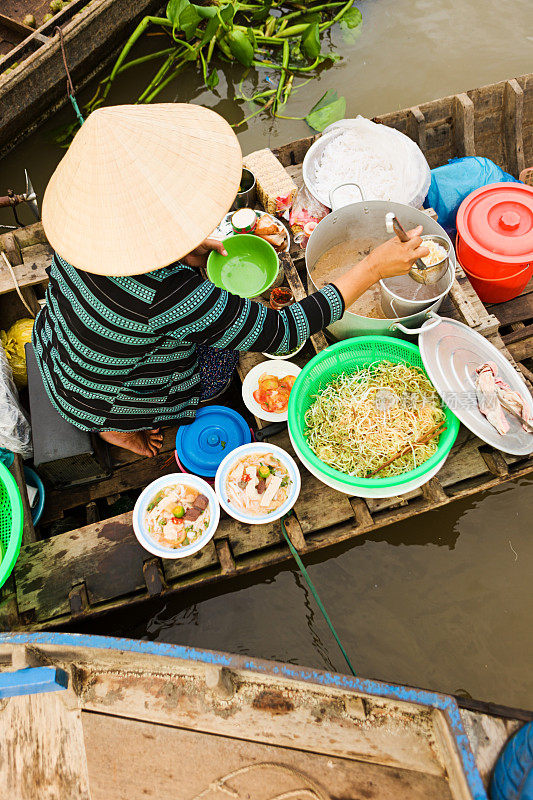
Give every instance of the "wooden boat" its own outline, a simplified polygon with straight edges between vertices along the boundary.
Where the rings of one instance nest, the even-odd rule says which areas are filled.
[[[487,800],[486,788],[495,761],[505,741],[523,724],[521,719],[460,710],[452,696],[230,654],[148,642],[83,635],[79,634],[0,634],[0,733],[3,757],[0,761],[0,778],[6,796],[32,800],[37,796],[72,800],[158,800],[163,796],[188,800],[217,800],[229,795],[235,798],[322,800],[344,797],[378,798],[382,800]]]
[[[12,577],[0,593],[0,626],[4,629],[48,629],[146,600],[158,595],[216,583],[283,562],[291,557],[278,523],[249,527],[224,517],[213,540],[195,556],[165,562],[152,557],[137,544],[131,525],[131,511],[113,515],[113,507],[125,502],[133,505],[132,496],[159,475],[175,471],[174,450],[175,429],[168,428],[160,456],[145,460],[112,448],[113,470],[110,476],[86,485],[49,489],[40,529],[34,530],[29,513],[20,459],[14,463],[26,507],[24,543]],[[463,428],[444,468],[428,484],[405,496],[386,499],[352,499],[326,487],[302,469],[302,490],[288,531],[297,550],[303,554],[335,545],[514,479],[533,474],[533,458],[502,455]],[[533,164],[533,74],[382,116],[377,119],[412,136],[421,145],[432,167],[457,155],[485,155],[517,175],[524,165]],[[485,308],[460,269],[449,297],[441,309],[442,314],[458,319],[490,339],[519,368],[531,387],[533,346],[533,280],[516,300]],[[51,252],[40,223],[0,236],[0,248],[7,251],[26,301],[36,309],[44,288]],[[26,313],[14,292],[12,278],[6,271],[0,271],[0,318],[4,327]],[[302,159],[315,138],[310,136],[274,151],[283,166],[300,183]],[[282,255],[286,278],[298,300],[306,294],[298,271],[303,263],[303,253],[293,246],[292,253]],[[328,343],[319,333],[296,358],[305,362]],[[239,368],[241,379],[258,361],[257,354],[242,355]],[[270,440],[290,450],[287,434],[283,432]]]
[[[162,4],[160,0],[129,0],[123,3],[112,0],[72,0],[51,20],[35,30],[22,24],[25,14],[33,12],[39,24],[48,9],[47,0],[3,0],[0,12],[0,158],[22,138],[66,101],[65,84],[66,78],[56,26],[61,27],[70,71],[78,89],[82,88],[99,70],[111,60],[120,44],[134,29],[143,16],[156,12]]]

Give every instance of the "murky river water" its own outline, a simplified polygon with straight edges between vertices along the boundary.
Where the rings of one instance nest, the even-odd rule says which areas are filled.
[[[533,481],[523,480],[362,538],[348,546],[311,558],[309,571],[359,674],[446,691],[464,691],[477,698],[523,707],[533,706],[531,599]],[[327,88],[333,87],[348,98],[348,114],[370,116],[529,72],[533,63],[533,3],[529,0],[502,0],[498,3],[481,0],[368,0],[359,4],[365,18],[361,33],[349,44],[337,30],[332,41],[345,58],[291,99],[287,114],[304,115]],[[225,593],[189,593],[143,611],[103,620],[93,630],[200,646],[346,671],[342,657],[298,573],[288,566],[231,586]],[[67,108],[0,165],[0,190],[10,186],[21,189],[23,167],[27,167],[40,194],[62,152],[45,137],[50,129],[72,118]],[[232,82],[239,74],[221,73],[218,96],[204,91],[191,73],[160,96],[160,100],[191,100],[211,106],[235,122],[251,110],[234,102]],[[309,133],[306,123],[266,119],[260,115],[238,131],[244,152],[289,141]],[[110,98],[116,102],[130,102],[148,81],[153,69],[129,74]],[[10,222],[7,212],[1,212],[0,222]]]

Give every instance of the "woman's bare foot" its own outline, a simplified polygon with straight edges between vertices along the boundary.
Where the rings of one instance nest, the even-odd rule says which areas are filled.
[[[132,432],[110,431],[104,431],[99,434],[106,442],[135,453],[141,456],[151,457],[156,456],[162,445],[163,436],[158,428],[150,430],[144,430]]]

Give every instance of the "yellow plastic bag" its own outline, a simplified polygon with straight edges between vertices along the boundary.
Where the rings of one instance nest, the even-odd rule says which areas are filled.
[[[0,339],[13,374],[13,378],[17,388],[24,388],[27,384],[27,372],[25,350],[25,344],[31,341],[32,332],[34,320],[29,318],[24,318],[16,321],[7,332],[0,330]]]

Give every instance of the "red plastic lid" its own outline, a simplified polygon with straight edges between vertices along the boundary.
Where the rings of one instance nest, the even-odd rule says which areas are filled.
[[[462,203],[457,214],[457,230],[464,243],[471,247],[476,253],[505,264],[521,264],[533,260],[533,187],[520,183],[496,183],[482,187],[468,195]]]

